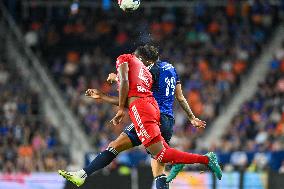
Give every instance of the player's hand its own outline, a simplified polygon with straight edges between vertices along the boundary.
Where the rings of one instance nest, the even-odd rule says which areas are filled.
[[[125,115],[124,109],[119,109],[115,116],[110,122],[114,123],[112,124],[114,125],[118,125],[122,120]]]
[[[96,89],[88,89],[85,94],[85,96],[90,97],[96,99],[101,99],[103,95],[103,94],[100,90]]]
[[[107,82],[111,84],[114,82],[116,82],[117,75],[115,73],[111,73],[108,75]]]
[[[206,122],[201,120],[197,118],[192,118],[194,119],[190,120],[191,123],[194,127],[199,128],[205,128],[206,126]]]

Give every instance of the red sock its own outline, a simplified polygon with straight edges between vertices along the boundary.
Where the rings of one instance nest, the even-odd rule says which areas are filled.
[[[209,161],[208,157],[203,155],[188,153],[177,150],[173,148],[164,148],[155,158],[163,163],[182,164],[191,164],[198,163],[205,164],[207,165]]]

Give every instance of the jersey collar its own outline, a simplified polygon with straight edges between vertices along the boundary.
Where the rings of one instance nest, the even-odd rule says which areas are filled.
[[[154,63],[152,65],[151,63],[148,67],[147,65],[148,70],[149,70],[153,67]]]

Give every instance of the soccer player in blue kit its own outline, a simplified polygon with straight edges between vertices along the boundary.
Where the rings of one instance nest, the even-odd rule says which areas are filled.
[[[192,125],[198,128],[204,128],[206,124],[205,122],[200,120],[194,116],[182,92],[180,81],[175,69],[172,65],[167,62],[159,61],[159,54],[156,47],[148,45],[138,47],[135,53],[136,57],[138,58],[147,66],[151,73],[154,82],[152,87],[152,91],[156,100],[157,101],[161,112],[160,119],[161,124],[160,129],[162,136],[168,144],[172,136],[174,123],[174,117],[173,110],[174,98],[176,97],[179,103],[185,112]],[[84,182],[86,177],[103,168],[113,161],[119,153],[133,147],[141,145],[141,142],[138,137],[133,124],[131,124],[125,128],[125,129],[117,139],[111,142],[106,150],[102,152],[85,168],[75,172],[58,171],[60,174],[73,183],[78,186],[82,185]],[[169,188],[166,175],[164,174],[165,164],[151,158],[151,164],[153,175],[155,179],[157,189],[167,189]],[[212,152],[208,152],[205,156],[196,154],[192,154],[193,159],[193,163],[203,163],[203,158],[209,159],[208,166],[211,171],[220,179],[222,175],[221,169],[218,164],[216,155]],[[89,96],[95,99],[101,99],[111,104],[118,105],[118,98],[113,96],[108,96],[96,89],[88,89],[85,96]],[[171,178],[168,180],[172,180],[183,167],[183,164],[175,164],[171,172]],[[109,83],[115,81],[115,74],[110,74],[108,79]]]

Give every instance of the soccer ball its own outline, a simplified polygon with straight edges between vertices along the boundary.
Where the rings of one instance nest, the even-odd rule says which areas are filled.
[[[128,12],[136,10],[140,5],[140,0],[118,0],[119,7],[124,11]]]

